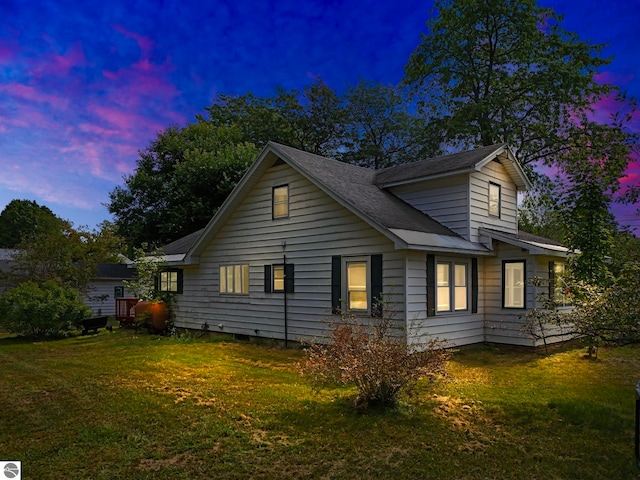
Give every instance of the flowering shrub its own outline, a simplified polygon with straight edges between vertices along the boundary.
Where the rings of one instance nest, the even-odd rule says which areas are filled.
[[[404,336],[393,336],[391,318],[383,317],[374,319],[370,325],[361,323],[354,315],[343,313],[339,320],[330,323],[330,336],[327,344],[311,342],[306,349],[306,359],[299,365],[302,374],[311,378],[314,388],[319,389],[330,384],[354,385],[358,391],[355,401],[356,406],[363,408],[378,406],[385,407],[397,404],[399,392],[411,394],[419,379],[426,377],[431,378],[444,373],[449,354],[438,341],[431,341],[416,345],[407,345]]]
[[[599,346],[605,344],[622,344],[640,341],[640,263],[629,263],[621,271],[619,276],[606,286],[595,285],[582,281],[571,281],[570,288],[574,300],[573,309],[565,311],[559,311],[554,301],[544,294],[539,295],[537,299],[540,307],[533,309],[527,313],[524,326],[525,331],[536,338],[540,338],[546,343],[550,337],[561,335],[580,336],[588,342],[589,356],[596,355]],[[530,283],[540,286],[540,279],[534,278]]]

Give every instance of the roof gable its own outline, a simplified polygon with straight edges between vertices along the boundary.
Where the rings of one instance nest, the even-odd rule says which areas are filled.
[[[305,152],[279,144],[272,144],[275,150],[282,154],[288,164],[292,166],[340,203],[370,223],[373,222],[386,229],[396,228],[452,236],[458,235],[432,218],[416,209],[389,192],[381,189],[375,185],[376,171]]]
[[[506,144],[501,144],[477,148],[473,150],[422,160],[387,168],[377,172],[375,182],[380,188],[385,188],[428,180],[477,171],[479,171],[490,162],[495,160],[503,165],[519,191],[530,188],[531,184],[523,170]]]
[[[462,241],[469,250],[477,250],[478,246],[465,241],[459,235],[389,192],[375,185],[376,171],[356,166],[272,142],[269,142],[216,214],[190,247],[184,259],[184,263],[197,263],[199,256],[232,214],[235,209],[267,170],[277,163],[284,162],[294,169],[343,206],[396,243],[409,247],[405,240],[394,232],[400,231],[412,231],[424,233],[441,238],[456,238]],[[461,249],[457,243],[450,249]]]

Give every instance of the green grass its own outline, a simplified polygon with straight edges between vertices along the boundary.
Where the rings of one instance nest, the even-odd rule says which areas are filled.
[[[640,478],[633,456],[635,384],[640,378],[640,346],[601,350],[598,362],[583,359],[583,350],[574,349],[545,356],[527,352],[509,352],[486,346],[461,349],[450,360],[450,379],[430,389],[421,384],[417,397],[406,399],[394,411],[362,413],[353,409],[349,400],[354,390],[341,388],[313,394],[307,380],[296,372],[295,363],[303,357],[300,350],[233,342],[219,337],[181,341],[118,329],[109,333],[36,343],[13,338],[0,338],[0,460],[22,460],[24,478],[231,479],[307,479],[627,479]]]

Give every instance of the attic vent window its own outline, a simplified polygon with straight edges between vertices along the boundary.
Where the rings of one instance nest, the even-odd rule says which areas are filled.
[[[501,185],[490,182],[489,185],[489,193],[488,212],[490,216],[496,217],[500,218],[501,210]]]
[[[272,215],[274,219],[281,218],[287,218],[289,215],[289,189],[288,185],[281,185],[273,188],[272,197]]]

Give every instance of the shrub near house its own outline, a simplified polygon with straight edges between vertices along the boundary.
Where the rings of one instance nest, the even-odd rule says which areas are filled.
[[[82,319],[91,315],[90,307],[85,306],[80,298],[77,290],[60,286],[52,281],[45,282],[41,285],[29,281],[21,284],[5,293],[0,300],[0,327],[10,332],[22,335],[39,337],[52,336],[62,336],[77,328]]]

